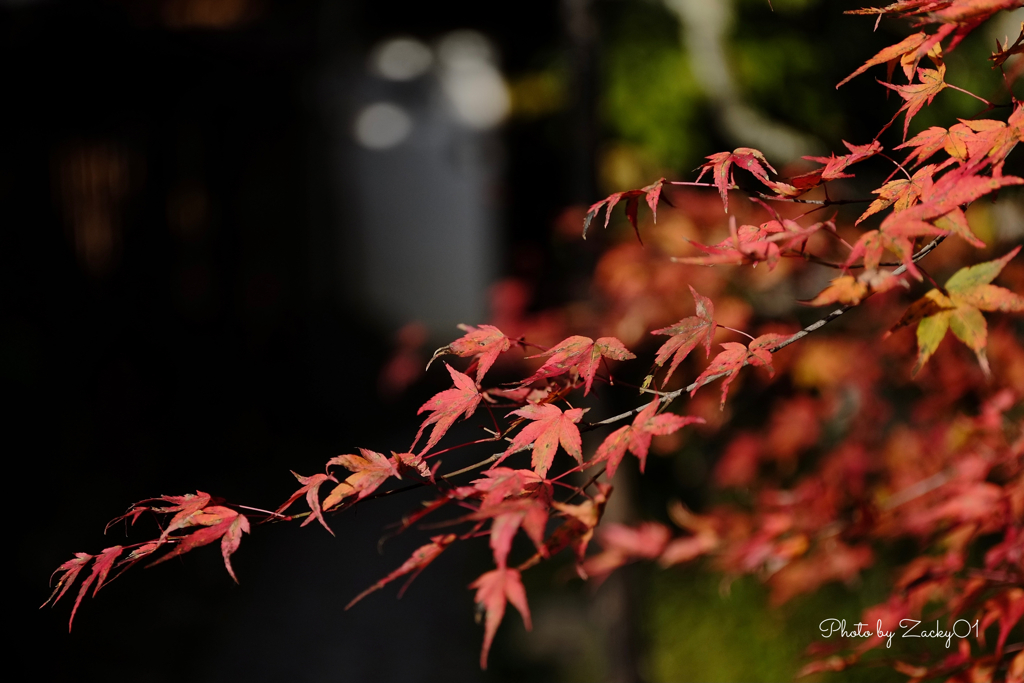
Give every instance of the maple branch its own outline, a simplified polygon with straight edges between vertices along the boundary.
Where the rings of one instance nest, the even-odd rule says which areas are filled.
[[[606,471],[606,466],[602,466],[597,472],[588,479],[586,483],[576,488],[575,493],[564,502],[568,502],[581,495],[585,495],[585,490],[596,482],[599,477]]]
[[[409,491],[419,489],[431,484],[430,480],[423,479],[404,486],[399,487],[367,496],[364,500],[374,500]],[[450,478],[478,469],[499,459],[506,452],[494,454],[483,460],[453,472],[439,476],[446,481]],[[281,521],[291,521],[306,518],[312,513],[307,511],[291,515],[278,515]],[[493,438],[489,438],[466,443],[447,449],[446,451],[470,445],[498,440]],[[341,505],[324,511],[324,514],[334,514],[348,509],[352,505]],[[525,450],[532,448],[532,444],[520,450]]]
[[[452,477],[456,476],[478,469],[499,459],[505,452],[494,454],[483,460],[453,472],[441,476],[441,478],[446,480]]]
[[[923,267],[917,268],[927,279],[933,286],[933,287],[941,292],[945,295],[948,295],[944,287],[939,284]]]
[[[616,385],[638,390],[641,393],[646,393],[664,395],[668,393],[629,383],[620,380],[616,380]],[[608,382],[608,378],[601,375],[595,375],[595,380],[599,380],[612,385]]]
[[[270,517],[280,518],[285,521],[291,518],[291,516],[255,507],[238,504],[234,504],[234,506],[239,508],[261,513],[266,514]]]
[[[775,195],[770,195],[760,192],[753,192],[757,197],[765,200],[779,202],[809,204],[818,205],[823,207],[835,205],[840,205],[860,203],[868,203],[874,200],[869,199],[825,200],[816,200],[782,197]],[[669,181],[669,184],[675,185],[708,188],[714,188],[718,187],[714,183],[687,181]],[[730,184],[727,189],[732,190],[747,191],[735,184]]]
[[[833,311],[823,318],[813,323],[768,349],[769,353],[774,353],[803,338],[840,317],[849,310],[861,304],[848,304]],[[668,404],[683,394],[692,392],[701,387],[728,375],[734,372],[731,370],[709,376],[700,381],[696,381],[683,388],[664,395],[659,401],[663,404]],[[595,423],[585,423],[580,426],[580,431],[589,431],[601,426],[611,424],[637,415],[645,406],[640,406],[620,414]],[[911,259],[915,264],[930,253],[945,239],[947,235],[940,235],[915,254]],[[903,274],[907,268],[906,264],[902,264],[890,274],[896,276]],[[861,301],[861,303],[874,293],[870,292]],[[741,368],[750,364],[745,360]]]
[[[501,440],[502,436],[502,432],[492,432],[486,428],[482,428],[487,432],[493,434],[493,436],[463,443],[440,450],[423,456],[423,458],[433,457],[452,451],[468,446],[483,443],[497,441]]]
[[[835,205],[842,205],[864,203],[868,203],[872,201],[871,199],[856,199],[834,200],[830,199],[822,200],[817,200],[781,197],[765,194],[758,191],[757,196],[760,198],[771,201],[817,205],[822,208]]]
[[[795,253],[793,254],[783,254],[782,257],[799,258],[803,258],[808,261],[816,264],[835,269],[845,270],[865,268],[863,265],[852,265],[848,266],[844,264],[832,262],[810,253]],[[894,267],[902,265],[900,262],[881,262],[877,265],[881,267]]]
[[[447,480],[453,477],[473,471],[498,460],[506,452],[504,452],[494,454],[483,460],[453,472],[440,476],[441,479]],[[368,496],[367,499],[374,499],[386,497],[391,495],[421,488],[430,483],[428,480],[422,480],[408,485]],[[494,439],[487,439],[484,441],[491,441]]]
[[[884,511],[888,511],[900,506],[914,499],[922,496],[942,486],[950,480],[954,473],[951,469],[946,469],[915,483],[897,492],[887,499],[880,507]]]
[[[835,238],[848,249],[852,251],[853,246],[848,243],[838,232],[834,224],[828,224],[828,222],[825,226],[825,233]]]

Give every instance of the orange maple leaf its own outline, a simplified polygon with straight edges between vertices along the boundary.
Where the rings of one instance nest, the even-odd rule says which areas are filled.
[[[367,449],[359,448],[360,455],[349,454],[336,456],[327,463],[327,467],[341,465],[353,473],[335,487],[324,501],[324,510],[330,510],[346,498],[355,495],[357,500],[361,500],[374,492],[384,481],[393,476],[398,479],[402,478],[399,468],[417,470],[423,476],[425,467],[419,456],[410,453],[404,454],[394,454],[390,459],[382,454]]]
[[[905,101],[904,105],[899,109],[894,120],[902,112],[906,112],[903,138],[905,141],[909,128],[909,123],[925,104],[931,104],[934,97],[946,87],[944,80],[945,66],[941,64],[935,69],[917,69],[919,83],[901,86],[879,81],[884,86],[896,91]]]

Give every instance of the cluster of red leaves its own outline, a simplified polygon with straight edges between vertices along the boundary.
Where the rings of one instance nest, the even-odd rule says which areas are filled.
[[[881,83],[901,96],[906,158],[853,225],[811,218],[814,212],[841,202],[797,198],[852,176],[853,164],[878,164],[883,147],[878,138],[861,145],[844,143],[849,153],[807,158],[821,167],[783,180],[758,149],[741,148],[708,156],[695,183],[655,182],[645,188],[616,193],[589,208],[583,233],[604,209],[606,228],[619,201],[639,238],[639,199],[644,198],[656,220],[658,204],[677,191],[690,193],[668,220],[649,226],[649,247],[621,243],[608,250],[597,267],[596,284],[606,299],[593,307],[589,337],[546,326],[553,339],[525,338],[523,316],[498,312],[495,325],[461,326],[465,334],[434,353],[471,359],[463,372],[445,364],[453,384],[424,402],[418,414],[427,413],[408,451],[387,456],[367,449],[331,458],[321,473],[295,476],[301,486],[274,512],[259,511],[266,519],[316,521],[330,531],[325,515],[391,491],[399,479],[432,492],[429,501],[401,521],[398,533],[415,527],[427,516],[451,510],[450,532],[432,537],[395,570],[355,597],[348,607],[403,576],[411,581],[455,542],[487,538],[495,566],[470,584],[484,619],[482,668],[509,601],[531,626],[522,572],[566,549],[572,551],[578,576],[599,582],[617,567],[642,559],[670,566],[707,556],[726,575],[755,574],[767,582],[777,603],[836,580],[852,584],[894,538],[912,538],[922,551],[895,579],[890,599],[864,613],[865,622],[974,615],[979,625],[978,652],[968,646],[939,661],[897,661],[893,667],[917,680],[940,675],[975,681],[997,672],[1007,680],[1024,681],[1023,643],[1007,643],[1024,614],[1024,432],[1024,347],[1004,325],[990,331],[982,312],[1024,311],[1024,298],[994,283],[1020,249],[959,270],[914,301],[890,330],[917,325],[917,383],[924,390],[902,423],[891,396],[912,382],[908,374],[881,370],[909,366],[904,334],[883,345],[817,334],[791,354],[774,355],[872,296],[926,277],[918,263],[952,234],[976,249],[987,248],[972,230],[964,210],[974,201],[1024,180],[1003,174],[1004,161],[1024,134],[1024,107],[1015,102],[1007,120],[971,119],[906,138],[913,117],[947,87],[943,56],[995,11],[1024,5],[1024,0],[902,0],[886,7],[854,13],[912,17],[923,30],[876,54],[841,84],[877,65],[887,64],[890,82],[898,61],[908,84]],[[729,423],[725,399],[742,376],[768,382],[777,372],[789,378],[790,394],[769,407],[762,430],[732,432],[713,472],[717,487],[737,491],[745,503],[714,506],[697,514],[676,503],[668,511],[680,534],[659,523],[599,525],[612,488],[608,482],[631,452],[643,472],[656,438],[687,439],[687,425],[711,435]],[[147,511],[168,520],[157,540],[132,546],[111,546],[95,556],[81,552],[57,569],[62,574],[48,603],[59,601],[91,562],[92,572],[81,582],[72,618],[86,593],[143,558],[166,549],[150,566],[220,539],[226,570],[250,521],[233,507],[201,494],[156,499],[160,507],[137,504],[122,518],[134,522]],[[753,307],[735,291],[765,291],[811,267],[833,267],[842,273],[807,304],[844,306],[804,329],[763,324],[746,334]],[[602,406],[574,407],[599,386],[615,384],[609,364],[638,358],[627,346],[652,357],[643,382],[626,388],[648,394],[630,411],[588,423],[583,417]],[[880,643],[873,639],[837,649],[807,666],[805,673],[846,668]],[[486,437],[436,450],[453,426],[486,411]],[[454,471],[441,472],[439,455],[466,447],[490,448],[491,455]],[[483,381],[504,353],[521,372],[518,382],[484,388]],[[709,210],[707,197],[675,186],[697,186],[708,172],[729,220]],[[745,190],[753,202],[728,205],[739,168],[764,190]],[[590,456],[584,452],[581,432],[614,426]],[[976,364],[941,342],[948,330],[974,352]],[[510,562],[520,530],[533,550],[518,565]],[[725,341],[713,359],[710,353],[719,333],[745,335],[749,342]],[[1020,40],[992,55],[997,67],[1020,49]],[[767,269],[711,269],[702,267],[763,263]],[[667,410],[674,401],[688,401],[688,417]],[[509,352],[529,347],[543,351],[525,359]],[[285,514],[303,497],[309,512]],[[722,378],[720,395],[699,389]],[[747,366],[766,368],[768,376],[741,372]],[[478,469],[479,477],[462,484],[455,479]],[[880,223],[868,231],[856,227],[869,218]],[[595,534],[603,550],[587,555]],[[705,365],[690,351],[704,346]],[[681,256],[691,244],[705,254]],[[683,387],[684,371],[695,379]]]
[[[250,533],[250,525],[246,516],[231,508],[214,504],[210,495],[203,492],[181,496],[164,496],[134,504],[125,514],[109,523],[107,528],[121,521],[129,521],[133,525],[145,512],[154,513],[158,518],[172,515],[158,538],[153,540],[128,546],[116,545],[105,549],[95,556],[81,552],[58,568],[54,573],[61,575],[51,595],[42,606],[58,602],[70,588],[87,565],[92,562],[92,572],[82,581],[69,620],[69,631],[82,600],[94,583],[93,596],[109,581],[144,558],[149,557],[164,549],[170,550],[146,566],[152,566],[219,540],[226,569],[233,580],[237,581],[230,559],[239,547],[243,533]],[[190,533],[175,533],[196,526],[202,527]],[[144,503],[162,502],[171,504],[155,507]],[[125,550],[130,550],[127,556],[122,557]],[[115,576],[110,576],[111,570],[116,570]]]

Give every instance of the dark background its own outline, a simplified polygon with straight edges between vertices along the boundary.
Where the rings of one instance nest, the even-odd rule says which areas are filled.
[[[241,3],[249,14],[188,14],[188,3],[71,1],[0,5],[3,112],[0,175],[0,348],[12,531],[9,624],[17,633],[11,667],[36,680],[472,680],[484,677],[477,668],[480,629],[473,625],[470,581],[486,567],[487,558],[452,551],[399,602],[384,593],[345,613],[346,601],[400,562],[423,539],[399,539],[378,556],[375,541],[415,500],[375,501],[332,521],[337,540],[319,528],[260,527],[234,558],[241,585],[231,583],[215,550],[126,575],[80,608],[72,634],[66,633],[71,594],[53,610],[34,609],[47,598],[46,576],[75,550],[94,552],[123,538],[119,529],[102,538],[103,525],[134,500],[201,489],[237,501],[273,508],[297,487],[288,470],[312,473],[328,458],[357,446],[404,449],[412,437],[414,410],[435,387],[429,381],[398,402],[383,402],[375,390],[380,365],[392,351],[391,331],[368,319],[339,293],[335,243],[353,224],[333,199],[332,135],[317,88],[323,71],[360,62],[375,41],[400,32],[429,40],[452,28],[476,28],[499,44],[504,68],[514,71],[561,49],[565,40],[556,3],[529,2],[498,9],[486,3],[277,2]],[[528,125],[510,131],[506,173],[546,190],[518,206],[519,241],[546,231],[552,215],[572,198],[563,159]],[[105,223],[108,246],[76,247],[73,212]],[[72,177],[81,170],[107,179],[91,189]]]

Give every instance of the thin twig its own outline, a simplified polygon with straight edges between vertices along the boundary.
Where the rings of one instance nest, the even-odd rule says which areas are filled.
[[[290,518],[290,516],[275,512],[259,508],[244,505],[236,504],[234,506],[239,508],[253,511],[266,514],[271,517],[275,517],[279,518],[286,519]]]
[[[746,337],[753,341],[755,338],[748,333],[741,330],[724,325],[720,323],[716,323],[717,327],[728,330]]]
[[[946,469],[901,490],[889,497],[880,507],[884,511],[891,510],[928,493],[946,484],[954,474],[952,470]]]
[[[825,207],[837,205],[868,203],[872,201],[871,199],[857,199],[835,200],[828,199],[824,200],[817,200],[779,197],[758,192],[755,194],[762,199],[771,201],[806,204],[818,205],[821,207]]]
[[[960,92],[968,95],[980,101],[985,104],[991,109],[994,105],[986,99],[979,96],[967,90],[954,85],[947,82],[945,85],[949,88]]]
[[[848,304],[833,311],[823,318],[806,327],[767,350],[772,354],[803,338],[838,318],[858,304]],[[703,381],[696,381],[684,388],[666,394],[659,400],[664,404],[669,403],[685,393],[690,393],[703,386],[728,375],[734,371],[727,371],[706,377]],[[588,423],[581,425],[581,431],[589,431],[601,426],[615,423],[636,415],[647,406],[642,406],[595,423]],[[932,251],[945,239],[946,235],[940,235],[913,256],[911,260],[915,263],[922,259]],[[906,270],[906,264],[902,264],[890,274],[896,276],[903,274]],[[862,302],[873,293],[869,292]],[[749,365],[748,361],[744,362],[743,366]]]
[[[905,174],[907,180],[912,180],[912,176],[903,165],[891,157],[883,153],[879,153],[879,156],[888,160],[892,162],[896,166],[896,170],[901,171]],[[886,183],[892,176],[891,174],[886,180]],[[894,172],[895,175],[895,169]]]
[[[801,254],[783,254],[783,257],[799,257],[816,264],[831,268],[843,270],[858,269],[864,268],[864,265],[844,265],[846,264],[832,262],[812,254],[806,253]],[[881,267],[895,267],[902,264],[898,262],[883,262],[878,264]]]
[[[870,203],[873,199],[823,200],[816,200],[781,197],[774,195],[770,195],[760,192],[752,192],[758,197],[765,200],[779,202],[809,204],[824,206],[840,205],[860,203]],[[686,181],[669,181],[668,184],[675,185],[708,188],[718,188],[714,183]],[[726,187],[730,190],[744,190],[737,185],[733,184]]]

